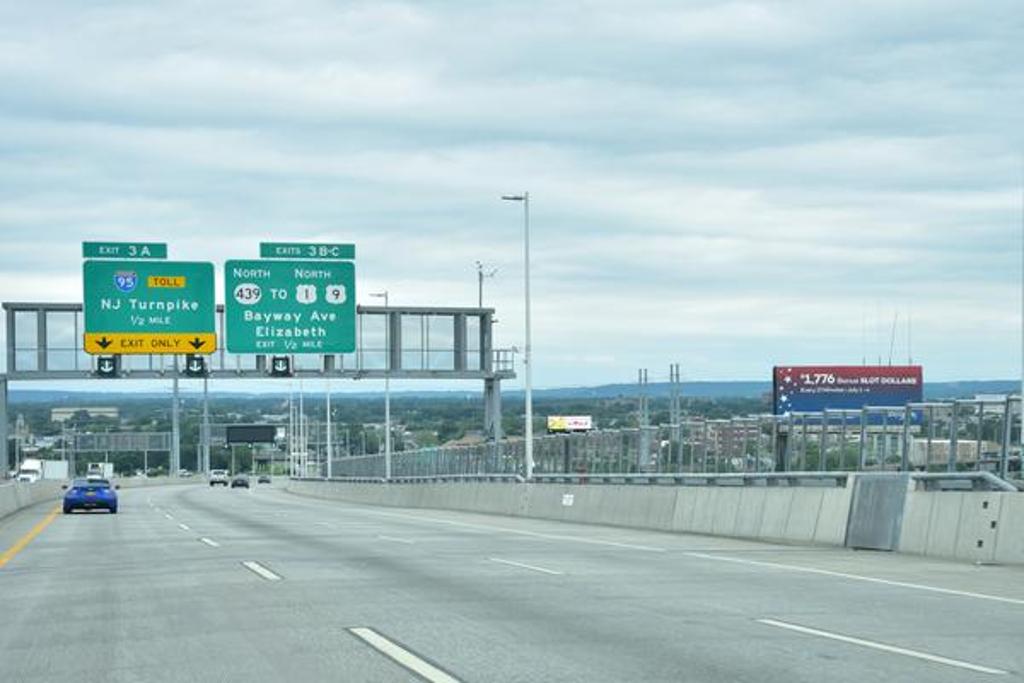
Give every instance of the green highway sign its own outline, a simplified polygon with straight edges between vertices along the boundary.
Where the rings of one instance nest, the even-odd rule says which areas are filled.
[[[232,353],[286,354],[310,353],[347,353],[355,350],[355,268],[351,261],[230,260],[225,263],[225,329],[227,350]]]
[[[260,258],[307,259],[334,260],[355,260],[355,244],[299,243],[286,243],[264,242],[260,244]]]
[[[167,259],[167,243],[129,242],[93,242],[87,241],[82,243],[82,258],[136,259]]]
[[[85,330],[84,350],[92,354],[207,354],[216,350],[214,280],[214,271],[212,263],[194,262],[115,260],[86,260],[83,269]]]

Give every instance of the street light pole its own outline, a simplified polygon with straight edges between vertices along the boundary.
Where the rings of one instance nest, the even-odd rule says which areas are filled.
[[[392,450],[389,383],[391,364],[391,351],[390,334],[391,322],[389,309],[389,293],[386,289],[381,292],[371,294],[372,297],[383,298],[385,311],[385,351],[386,355],[385,376],[385,470],[384,477],[386,481],[390,480],[392,465]]]
[[[532,480],[534,467],[533,452],[532,380],[531,308],[530,279],[530,241],[529,192],[524,192],[520,195],[503,195],[502,199],[508,201],[518,201],[523,203],[524,211],[524,288],[525,310],[525,346],[524,357],[525,379],[525,476],[526,480]]]

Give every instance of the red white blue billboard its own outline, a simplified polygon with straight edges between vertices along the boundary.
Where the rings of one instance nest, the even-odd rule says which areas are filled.
[[[920,402],[923,397],[923,375],[921,366],[775,366],[773,373],[773,400],[774,412],[779,415],[795,412],[816,412],[828,409],[860,409],[865,406],[901,406],[911,402]]]

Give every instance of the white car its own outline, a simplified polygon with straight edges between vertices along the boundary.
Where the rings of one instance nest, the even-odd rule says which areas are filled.
[[[229,486],[229,476],[227,470],[211,470],[209,477],[209,484],[211,487],[217,485]]]

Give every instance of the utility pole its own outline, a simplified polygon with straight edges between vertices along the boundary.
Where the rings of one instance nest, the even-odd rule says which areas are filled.
[[[485,272],[484,266],[481,261],[476,261],[477,276],[478,282],[478,308],[483,308],[483,283],[484,279],[494,277],[498,269],[495,268]]]
[[[179,405],[179,371],[178,356],[175,354],[173,366],[172,397],[172,447],[170,468],[172,471],[168,472],[168,476],[177,477],[180,466],[180,428]]]
[[[650,450],[649,433],[649,408],[647,392],[648,378],[648,369],[638,369],[638,412],[639,434],[639,448],[636,460],[637,471],[642,471],[648,464]]]
[[[385,377],[385,443],[384,476],[385,481],[391,480],[392,455],[391,424],[390,409],[390,371],[392,366],[391,329],[391,317],[389,309],[389,293],[387,289],[381,292],[369,294],[373,297],[383,298],[385,311],[385,340],[386,354]]]
[[[672,457],[676,459],[677,470],[682,472],[682,454],[683,450],[681,440],[682,421],[681,414],[681,404],[680,400],[681,390],[680,367],[678,363],[670,365],[670,412],[671,434],[671,445]]]
[[[332,477],[332,427],[331,404],[331,390],[330,381],[328,378],[326,389],[326,427],[327,431],[326,438],[327,462],[326,469],[326,476],[328,480]]]
[[[202,442],[202,450],[201,463],[199,467],[200,472],[208,473],[210,466],[210,431],[208,401],[208,379],[205,375],[203,378],[203,389]]]
[[[307,462],[308,456],[306,451],[307,447],[306,431],[306,420],[304,410],[304,385],[300,377],[299,386],[298,421],[299,445],[299,450],[298,454],[300,477],[305,478],[307,476]]]

